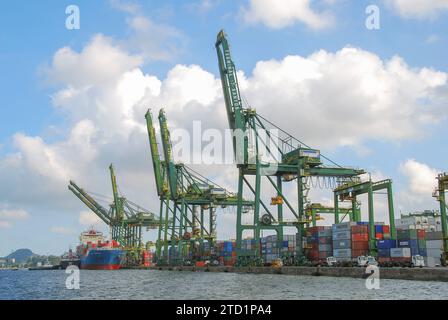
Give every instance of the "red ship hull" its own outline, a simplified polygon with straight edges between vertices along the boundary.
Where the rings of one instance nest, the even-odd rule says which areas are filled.
[[[107,265],[81,265],[81,269],[86,270],[118,270],[122,267],[121,266],[120,264],[114,265],[109,264]]]

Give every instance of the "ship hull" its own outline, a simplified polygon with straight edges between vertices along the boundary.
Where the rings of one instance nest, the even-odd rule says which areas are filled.
[[[81,269],[86,270],[119,270],[121,267],[121,265],[81,265]]]
[[[87,252],[87,255],[81,258],[81,269],[88,270],[117,270],[121,268],[121,265],[124,254],[123,250],[115,249],[92,249]]]

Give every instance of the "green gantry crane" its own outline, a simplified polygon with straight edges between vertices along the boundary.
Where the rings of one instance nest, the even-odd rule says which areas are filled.
[[[311,221],[313,227],[317,226],[317,222],[322,214],[329,214],[334,216],[334,223],[339,223],[340,221],[344,221],[345,217],[349,217],[349,221],[361,221],[361,211],[358,203],[355,202],[355,205],[351,208],[340,208],[339,207],[337,211],[334,207],[325,206],[319,203],[308,204],[305,209],[306,214],[305,215],[309,223]],[[343,215],[341,219],[339,217],[340,214]]]
[[[446,193],[448,189],[448,173],[441,173],[436,177],[437,181],[437,186],[435,191],[433,195],[436,198],[440,205],[440,211],[442,228],[443,240],[443,259],[447,265],[448,255],[448,240],[447,217],[447,210],[448,206],[446,198]]]
[[[235,195],[206,178],[184,164],[173,162],[172,147],[165,111],[161,109],[158,116],[159,121],[164,160],[162,161],[159,154],[153,119],[150,110],[146,113],[146,119],[155,179],[160,202],[160,215],[164,214],[166,221],[171,217],[171,225],[165,224],[164,228],[160,229],[157,254],[158,264],[182,264],[186,262],[184,245],[188,243],[194,247],[198,242],[196,259],[204,259],[203,252],[204,240],[208,240],[211,249],[215,242],[217,234],[216,229],[216,207],[236,206],[239,202]],[[253,202],[242,200],[246,211],[252,206]],[[174,253],[177,248],[177,255],[170,257],[169,250]],[[208,214],[208,224],[205,214],[206,210]]]
[[[113,203],[109,205],[109,209],[105,208],[86,191],[80,187],[73,181],[69,181],[68,189],[74,194],[93,212],[105,223],[109,226],[111,234],[111,238],[119,243],[127,252],[127,264],[137,264],[140,262],[141,252],[144,248],[142,240],[142,228],[155,229],[159,227],[160,221],[153,213],[137,205],[119,194],[113,165],[111,164],[109,168],[111,177],[113,196]]]
[[[354,209],[357,204],[357,196],[364,194],[368,194],[368,211],[369,223],[368,227],[369,231],[369,248],[372,255],[376,254],[375,228],[374,201],[373,197],[374,193],[382,190],[386,190],[388,202],[388,211],[391,239],[396,240],[396,235],[394,211],[392,188],[392,179],[383,180],[374,182],[371,180],[363,182],[349,182],[339,185],[334,191],[334,195],[335,211],[336,217],[340,214],[339,201],[350,201]]]
[[[304,227],[308,222],[305,216],[305,207],[309,202],[308,197],[309,187],[306,182],[310,179],[333,179],[339,183],[347,181],[359,181],[359,175],[365,173],[364,170],[335,166],[327,166],[322,163],[320,151],[310,148],[300,141],[257,113],[253,108],[243,108],[235,65],[232,59],[228,41],[224,31],[220,31],[217,36],[216,47],[219,67],[229,126],[233,133],[233,147],[239,173],[238,186],[237,224],[236,228],[237,265],[261,264],[259,245],[260,234],[261,230],[273,230],[277,233],[279,244],[283,237],[283,228],[292,226],[296,227],[298,235],[295,263],[300,263],[303,259],[303,251],[302,238]],[[244,186],[248,187],[255,197],[253,224],[242,224]],[[261,193],[262,180],[267,180],[276,192],[276,196],[271,198],[271,204],[277,208],[275,217],[262,198]],[[255,250],[242,250],[242,237],[245,230],[253,231],[256,244]],[[289,201],[283,190],[283,183],[296,180],[296,199]],[[285,204],[294,217],[293,221],[285,221],[283,212]],[[254,186],[248,181],[247,176],[255,176]],[[273,128],[282,135],[275,136],[268,128]],[[261,207],[267,212],[261,216]],[[293,202],[297,202],[297,206],[293,206]],[[266,160],[266,155],[271,159]]]

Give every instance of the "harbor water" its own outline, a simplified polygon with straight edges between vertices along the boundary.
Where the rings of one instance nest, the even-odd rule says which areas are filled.
[[[80,270],[79,289],[66,289],[66,280],[69,275],[63,270],[33,271],[23,270],[0,270],[0,300],[11,299],[17,300],[24,299],[38,300],[43,299],[59,300],[84,299],[90,300],[99,299],[161,299],[166,300],[187,299],[228,299],[232,300],[249,299],[348,299],[352,300],[375,299],[424,299],[448,299],[448,283],[442,282],[395,280],[383,279],[380,283],[380,289],[367,289],[365,279],[324,277],[257,274],[218,273],[139,270],[98,271]]]

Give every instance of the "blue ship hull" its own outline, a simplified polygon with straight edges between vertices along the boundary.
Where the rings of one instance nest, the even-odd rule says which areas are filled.
[[[81,258],[81,269],[94,270],[115,270],[120,269],[121,265],[124,255],[124,251],[119,249],[92,249],[88,251],[87,255]]]

